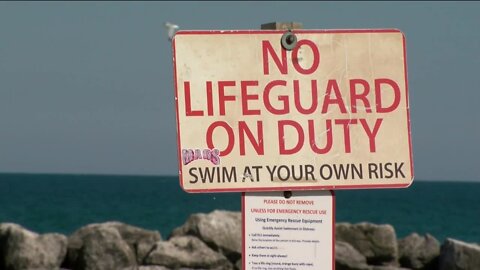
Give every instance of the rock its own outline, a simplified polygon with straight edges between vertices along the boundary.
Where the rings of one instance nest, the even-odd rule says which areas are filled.
[[[99,227],[99,228],[88,234],[83,238],[83,243],[82,247],[78,252],[77,257],[72,269],[75,270],[91,270],[114,269],[133,269],[136,265],[135,255],[127,243],[122,237],[118,231],[112,227]]]
[[[439,262],[439,270],[475,270],[480,269],[480,246],[473,244],[466,243],[458,240],[447,238],[441,247]]]
[[[239,259],[235,264],[236,269],[238,270],[242,270],[242,262],[243,264],[242,259]]]
[[[139,266],[138,268],[132,269],[128,269],[129,270],[172,270],[172,269],[161,266],[154,266],[151,265],[147,266]],[[201,269],[183,268],[179,268],[174,270],[204,270],[206,269]],[[127,269],[123,269],[123,270],[127,270]],[[219,268],[218,270],[220,270]]]
[[[335,241],[335,270],[368,270],[369,268],[366,262],[366,258],[348,243],[340,241]]]
[[[116,230],[126,244],[127,243],[136,256],[136,260],[138,264],[141,264],[143,260],[156,242],[162,240],[160,233],[157,231],[152,231],[143,229],[133,226],[118,222],[107,222],[103,223],[91,224],[83,227],[73,233],[68,239],[68,250],[67,257],[63,266],[69,268],[73,268],[79,251],[83,246],[85,237],[95,232],[104,228]]]
[[[172,270],[172,269],[161,266],[140,266],[140,267],[133,269],[127,269],[129,270]],[[201,269],[183,268],[179,268],[174,270],[207,270],[205,269]],[[127,270],[126,269],[122,269],[125,270]],[[222,269],[217,269],[220,270]]]
[[[191,215],[185,224],[173,231],[171,237],[177,236],[188,235],[196,236],[208,245],[212,249],[225,255],[232,263],[236,263],[241,258],[242,246],[241,232],[242,226],[241,213],[221,210],[216,210],[208,214],[199,213]]]
[[[433,270],[438,268],[438,258],[440,254],[440,242],[432,236],[429,233],[422,237],[416,233],[414,233],[398,241],[399,253],[399,261],[402,267],[406,267],[417,270]]]
[[[144,261],[147,256],[153,249],[155,245],[155,243],[147,242],[141,242],[136,245],[136,251],[137,263],[139,264],[143,264]]]
[[[147,266],[140,266],[137,268],[132,270],[172,270],[169,268],[167,268],[163,266],[154,266],[151,265]],[[175,270],[201,270],[203,269],[198,269],[184,268],[180,268]]]
[[[182,267],[189,268],[193,268],[227,270],[233,269],[233,265],[228,260],[225,256],[210,249],[207,245],[197,238],[193,236],[177,236],[169,239],[169,241],[158,242],[145,260],[145,265],[159,265],[174,269],[178,269]]]
[[[141,266],[137,269],[140,270],[169,270],[171,269],[161,266]]]
[[[371,267],[370,270],[412,270],[409,268],[400,268],[402,267],[393,266],[389,265],[391,266],[369,266]]]
[[[148,253],[153,247],[155,243],[162,240],[161,234],[157,231],[152,231],[129,225],[118,222],[110,222],[104,224],[109,225],[116,228],[122,237],[125,242],[134,250],[137,257],[138,263],[141,263]]]
[[[131,269],[121,269],[124,270],[172,270],[174,269],[167,268],[163,266],[153,265],[144,265],[142,266],[137,267],[139,268]],[[174,270],[206,270],[208,269],[203,269],[195,268],[197,269],[187,268],[179,268]],[[218,270],[220,270],[219,268]]]
[[[348,224],[350,223],[337,223],[335,235],[337,241],[347,242],[363,255],[366,257],[368,264],[376,265],[395,264],[398,256],[397,240],[394,228],[390,225],[379,225],[368,223]]]
[[[0,223],[0,269],[8,270],[41,269],[59,269],[60,266],[65,256],[67,248],[67,240],[66,236],[57,233],[39,235],[24,228],[18,225],[10,223]]]

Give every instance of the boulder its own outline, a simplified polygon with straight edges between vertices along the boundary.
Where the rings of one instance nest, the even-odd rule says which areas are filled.
[[[8,270],[41,269],[59,269],[67,250],[67,240],[66,236],[57,233],[39,235],[24,228],[18,225],[10,223],[0,223],[0,269]]]
[[[173,231],[171,237],[186,235],[196,236],[214,250],[221,253],[227,257],[232,263],[236,263],[241,258],[242,246],[242,241],[241,237],[242,229],[242,221],[240,212],[236,212],[220,210],[216,210],[208,214],[199,213],[191,215],[188,219],[185,224]]]
[[[153,266],[149,265],[151,266],[139,266],[138,268],[132,269],[121,269],[124,270],[172,270],[172,269],[161,266]],[[205,269],[201,269],[183,268],[179,268],[174,270],[207,270]],[[217,269],[220,270],[222,269]]]
[[[395,266],[390,265],[388,266],[370,266],[372,267],[368,269],[370,270],[412,270],[409,268],[403,268]]]
[[[239,259],[235,264],[236,269],[238,270],[242,270],[242,262],[243,264],[242,259]]]
[[[347,242],[363,255],[366,257],[368,264],[377,265],[396,264],[398,253],[397,241],[394,228],[390,225],[378,225],[364,222],[364,223],[353,224],[345,223],[338,223],[336,226],[335,236],[337,241]]]
[[[447,238],[441,247],[439,262],[439,270],[473,270],[480,269],[480,246],[473,244],[463,242],[458,240]]]
[[[185,268],[202,269],[210,269],[227,270],[234,269],[233,266],[225,256],[212,250],[204,243],[196,237],[192,236],[177,236],[169,239],[169,241],[163,241],[157,242],[153,250],[149,254],[145,260],[145,265],[158,265],[173,269]]]
[[[73,265],[72,270],[91,270],[114,269],[134,269],[136,262],[135,254],[127,243],[123,239],[118,231],[111,227],[101,227],[86,235],[83,239],[83,244],[77,255],[76,260]]]
[[[433,270],[438,268],[438,258],[440,254],[440,242],[429,234],[424,235],[426,236],[421,236],[416,233],[413,233],[408,236],[398,241],[399,253],[399,261],[402,267],[406,267],[417,270]]]
[[[140,264],[154,245],[157,242],[162,240],[161,234],[157,231],[148,230],[118,222],[109,222],[104,224],[116,228],[125,242],[134,250],[139,264]]]
[[[142,242],[136,245],[136,252],[137,263],[140,265],[144,263],[144,261],[147,256],[153,249],[155,245],[155,243],[147,242]]]
[[[122,239],[130,248],[134,253],[138,264],[141,264],[143,260],[156,242],[162,240],[160,233],[157,231],[153,231],[147,230],[119,222],[108,222],[104,223],[98,223],[85,226],[74,232],[68,239],[68,250],[67,257],[63,267],[72,268],[77,260],[78,253],[84,244],[84,239],[89,235],[94,233],[99,230],[105,229],[114,230],[118,232]]]
[[[335,270],[368,270],[369,268],[366,262],[367,262],[365,257],[349,244],[345,242],[339,241],[335,241]]]
[[[161,266],[150,265],[146,266],[140,266],[137,268],[132,270],[172,270],[172,269]],[[175,270],[201,270],[203,269],[199,269],[183,268],[179,268]]]
[[[172,270],[172,269],[164,267],[165,266],[155,266],[149,265],[147,266],[139,266],[138,268],[132,269],[121,269],[124,270]],[[206,269],[201,269],[183,268],[179,268],[174,270],[204,270]],[[220,270],[219,268],[218,270]]]
[[[153,266],[149,265],[151,266],[141,266],[137,269],[140,270],[170,270],[170,269],[163,266]]]

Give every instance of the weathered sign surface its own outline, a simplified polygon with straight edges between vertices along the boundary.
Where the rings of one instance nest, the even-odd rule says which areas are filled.
[[[298,42],[292,51],[283,50],[280,40],[285,31],[269,30],[243,31],[179,31],[173,41],[180,185],[188,192],[255,191],[372,188],[396,188],[409,186],[413,179],[413,167],[410,134],[405,37],[399,30],[382,29],[378,30],[293,30]]]

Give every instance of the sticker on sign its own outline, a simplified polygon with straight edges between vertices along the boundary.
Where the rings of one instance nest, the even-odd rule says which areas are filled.
[[[385,188],[409,187],[413,179],[413,166],[410,134],[405,37],[399,30],[294,30],[297,40],[296,46],[288,51],[283,48],[280,41],[285,31],[272,30],[250,31],[179,31],[173,41],[179,168],[181,186],[188,192],[213,192]]]

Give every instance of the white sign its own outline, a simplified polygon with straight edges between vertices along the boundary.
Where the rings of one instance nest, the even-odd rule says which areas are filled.
[[[254,193],[245,193],[242,198],[243,228],[243,270],[323,270],[334,269],[334,221],[335,217],[334,196],[330,191],[293,191],[291,198],[285,198],[283,192]]]
[[[409,186],[413,179],[413,167],[411,150],[405,38],[400,31],[392,29],[370,30],[293,30],[298,42],[292,51],[284,50],[280,41],[285,31],[277,30],[247,31],[179,31],[173,41],[180,184],[188,192],[301,190],[373,188],[396,188]]]

